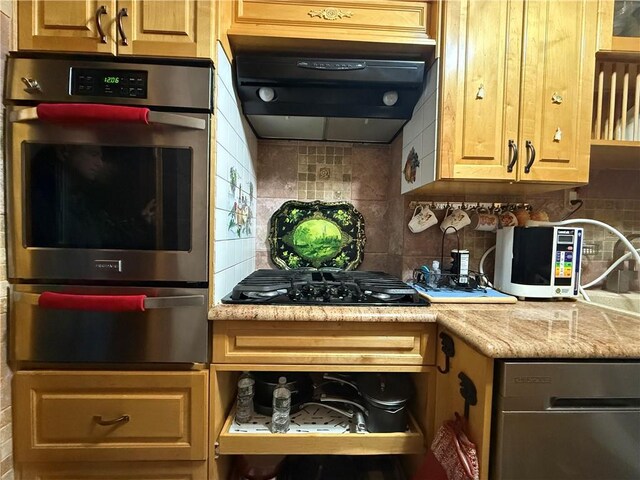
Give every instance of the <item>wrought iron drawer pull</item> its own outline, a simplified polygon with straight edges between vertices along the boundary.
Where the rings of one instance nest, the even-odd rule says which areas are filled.
[[[112,426],[112,425],[128,423],[130,420],[130,416],[125,414],[115,419],[111,420],[103,420],[103,416],[99,415],[94,416],[93,419],[98,425],[105,426]]]

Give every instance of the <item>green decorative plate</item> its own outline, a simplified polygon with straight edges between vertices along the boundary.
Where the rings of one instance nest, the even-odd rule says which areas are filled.
[[[284,269],[292,269],[304,267],[332,267],[347,270],[353,270],[362,262],[366,240],[364,229],[364,218],[349,202],[324,202],[320,201],[304,202],[291,200],[284,203],[271,217],[269,240],[272,261],[278,266]]]

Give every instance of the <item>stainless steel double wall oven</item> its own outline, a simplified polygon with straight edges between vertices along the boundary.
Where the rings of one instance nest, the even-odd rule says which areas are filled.
[[[11,292],[12,357],[17,361],[50,362],[198,363],[208,361],[206,308],[208,279],[208,215],[211,120],[213,105],[213,67],[210,61],[55,55],[11,54],[8,60],[6,89],[8,264]],[[64,294],[54,302],[42,301],[42,293]]]

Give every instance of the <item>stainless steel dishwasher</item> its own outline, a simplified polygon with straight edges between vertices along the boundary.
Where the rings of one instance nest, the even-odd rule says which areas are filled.
[[[490,477],[495,480],[640,480],[640,362],[504,362],[497,364],[497,391],[495,396]]]

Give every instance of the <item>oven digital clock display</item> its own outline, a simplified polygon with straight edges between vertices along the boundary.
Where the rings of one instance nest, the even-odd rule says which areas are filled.
[[[147,98],[148,72],[141,70],[107,69],[96,69],[74,68],[72,71],[71,94],[75,95],[142,99]]]

